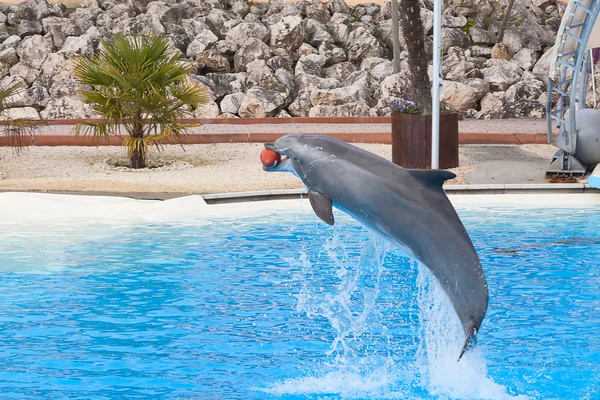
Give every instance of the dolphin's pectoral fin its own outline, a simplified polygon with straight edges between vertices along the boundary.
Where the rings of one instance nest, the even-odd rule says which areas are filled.
[[[476,335],[477,331],[472,321],[469,321],[468,325],[466,326],[465,327],[466,338],[459,356],[457,362],[461,360],[462,357],[466,351],[470,343],[471,343],[471,339]]]
[[[332,210],[332,199],[327,196],[315,191],[311,189],[308,192],[310,203],[316,215],[322,220],[329,225],[334,225],[334,218]]]
[[[453,173],[445,170],[428,170],[408,169],[407,171],[415,178],[425,185],[432,188],[440,189],[445,181],[455,178],[457,176]]]

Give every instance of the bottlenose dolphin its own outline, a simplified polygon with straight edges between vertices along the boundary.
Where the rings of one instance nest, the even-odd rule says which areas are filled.
[[[285,171],[294,173],[307,186],[310,203],[317,216],[329,225],[334,225],[333,206],[348,214],[369,228],[375,230],[400,246],[430,270],[444,289],[460,319],[466,338],[458,360],[462,357],[470,340],[478,331],[487,309],[488,301],[488,291],[486,279],[477,253],[467,232],[442,187],[443,182],[456,176],[452,172],[440,170],[415,170],[405,169],[379,156],[342,141],[327,136],[290,134],[280,138],[273,143],[266,143],[265,147],[281,155],[281,161],[273,167],[264,166],[264,170],[271,172]]]

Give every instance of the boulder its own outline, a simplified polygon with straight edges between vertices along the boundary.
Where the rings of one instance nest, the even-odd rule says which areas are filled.
[[[266,60],[270,58],[272,54],[271,49],[266,44],[259,40],[251,37],[250,39],[246,40],[244,44],[240,46],[239,50],[235,53],[234,60],[234,68],[236,72],[242,72],[246,71],[246,65],[255,60],[260,59]]]
[[[441,100],[456,109],[461,111],[475,108],[479,101],[483,96],[483,94],[479,93],[476,89],[464,83],[448,81],[443,81],[440,96]]]
[[[322,23],[326,23],[330,20],[331,16],[326,3],[321,1],[315,1],[306,7],[306,12],[307,18],[315,20]]]
[[[237,93],[233,93],[225,96],[220,104],[221,111],[224,113],[237,114],[242,103],[245,97],[245,93],[239,92]]]
[[[49,33],[52,38],[52,41],[55,49],[58,49],[62,47],[65,41],[68,36],[76,36],[82,33],[69,18],[49,17],[42,20],[43,33]]]
[[[21,77],[29,86],[38,78],[40,74],[39,70],[35,69],[28,65],[20,62],[11,67],[9,71],[11,76],[16,76]]]
[[[256,87],[249,89],[239,108],[239,115],[243,118],[259,118],[272,117],[278,114],[283,108],[285,104],[285,98],[278,92]]]
[[[382,81],[377,90],[375,96],[377,98],[396,98],[407,99],[410,93],[411,82],[409,74],[405,71],[401,71],[400,73],[394,74],[389,76]]]
[[[192,114],[193,118],[202,118],[213,119],[218,117],[221,113],[218,105],[213,101],[211,101],[206,104],[199,106],[194,110]]]
[[[19,62],[19,60],[16,52],[14,48],[12,47],[8,47],[1,51],[0,52],[0,63],[10,66],[12,66]]]
[[[532,69],[535,65],[539,58],[538,53],[534,50],[527,48],[523,48],[517,52],[513,57],[511,61],[517,65],[524,70],[528,71]]]
[[[270,46],[279,47],[289,51],[295,51],[300,47],[304,40],[305,36],[305,30],[302,18],[298,16],[289,16],[284,18],[279,22],[271,26],[270,31],[271,34],[270,39]]]
[[[354,102],[336,106],[319,105],[312,107],[309,112],[308,117],[345,117],[370,116],[370,108],[365,102]]]
[[[63,97],[51,99],[45,109],[41,111],[39,115],[43,119],[66,119],[81,118],[85,119],[90,118],[97,118],[100,116],[94,112],[90,106],[75,98]]]
[[[210,29],[221,39],[225,39],[230,30],[243,22],[240,16],[236,13],[232,11],[228,11],[220,9],[213,9],[206,18],[206,22]]]
[[[456,28],[447,28],[442,30],[441,46],[443,52],[447,52],[450,47],[456,46],[462,48],[466,48],[470,46],[470,40],[468,36],[465,32],[460,29]]]
[[[359,62],[370,57],[380,57],[384,54],[384,50],[380,42],[370,33],[364,28],[360,27],[350,33],[347,43],[348,59],[353,62]]]
[[[97,28],[93,27],[80,36],[68,36],[58,53],[65,53],[71,56],[77,55],[86,56],[91,56],[95,54],[95,50],[99,43],[101,35]]]
[[[346,4],[345,0],[328,0],[327,5],[329,10],[332,14],[339,13],[349,14],[352,12],[351,11],[350,7]]]
[[[554,46],[546,50],[546,51],[537,62],[534,67],[532,71],[535,76],[540,80],[547,83],[549,76],[550,67],[552,62],[553,62]]]
[[[340,63],[347,60],[346,50],[331,43],[325,42],[319,46],[318,53],[326,58],[325,67]]]
[[[226,73],[222,74],[216,73],[210,73],[205,76],[210,80],[209,86],[213,92],[215,98],[218,102],[230,93],[247,92],[247,87],[246,83],[247,73]]]
[[[337,88],[340,86],[340,82],[338,80],[331,78],[321,78],[321,77],[304,73],[302,73],[296,76],[296,82],[299,90],[308,89],[323,89],[327,90]]]
[[[34,69],[40,69],[40,68],[48,56],[52,51],[51,37],[43,37],[39,35],[35,35],[26,38],[20,43],[16,49],[17,55],[19,56],[20,62]]]
[[[242,43],[249,38],[254,38],[259,40],[265,42],[269,39],[269,31],[263,24],[250,22],[243,22],[231,29],[227,34],[225,38],[228,41],[235,43]]]
[[[24,107],[20,108],[10,108],[6,110],[4,114],[6,119],[15,120],[21,119],[36,120],[40,120],[40,115],[36,109],[32,107]]]
[[[295,75],[299,75],[303,73],[318,76],[322,76],[323,74],[322,68],[325,66],[326,60],[325,56],[314,54],[314,55],[301,56],[297,63],[295,70]]]
[[[191,41],[186,50],[186,54],[188,58],[193,58],[199,55],[219,41],[219,39],[213,32],[208,29],[204,29]],[[221,54],[218,51],[217,54]]]
[[[196,56],[196,59],[199,72],[217,72],[226,73],[230,72],[231,68],[229,58],[218,53],[214,50],[206,50]]]
[[[482,98],[481,103],[481,110],[476,114],[476,118],[490,119],[494,119],[503,118],[505,113],[504,106],[504,100],[505,92],[496,92],[494,93],[489,93]]]
[[[41,23],[36,21],[21,20],[18,29],[18,35],[23,38],[28,36],[41,34],[43,29]]]
[[[490,86],[490,90],[495,91],[506,91],[506,89],[518,81],[521,77],[523,70],[515,64],[504,60],[489,60],[488,62],[491,67],[484,70],[484,80]]]

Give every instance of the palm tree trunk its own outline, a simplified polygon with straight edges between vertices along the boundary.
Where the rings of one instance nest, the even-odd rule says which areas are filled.
[[[505,30],[514,4],[515,0],[509,0],[508,6],[507,6],[501,26],[497,36],[496,43],[501,43],[503,40]]]
[[[423,24],[420,13],[420,4],[419,0],[402,0],[399,5],[400,11],[400,19],[403,32],[406,43],[409,59],[408,60],[412,77],[412,96],[411,100],[416,103],[421,114],[431,114],[431,83],[428,75],[428,71],[429,58],[425,48],[425,34]]]
[[[398,0],[391,0],[392,16],[392,22],[393,28],[392,32],[393,56],[393,65],[394,73],[399,73],[401,68],[400,58],[399,21]]]
[[[145,152],[143,146],[136,146],[130,153],[130,168],[135,169],[142,169],[146,167],[145,158]],[[143,123],[141,120],[141,112],[138,112],[138,117],[134,123],[133,132],[130,133],[133,138],[143,138],[144,131],[143,130]]]

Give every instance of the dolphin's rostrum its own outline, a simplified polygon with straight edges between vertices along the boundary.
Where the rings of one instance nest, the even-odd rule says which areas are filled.
[[[265,147],[282,155],[281,163],[273,167],[263,167],[267,171],[285,171],[294,173],[307,185],[310,202],[317,216],[330,225],[334,224],[332,205],[345,212],[366,226],[377,231],[404,248],[409,254],[427,267],[434,275],[448,296],[462,324],[466,337],[459,359],[463,355],[470,340],[478,331],[487,310],[488,300],[487,282],[477,253],[467,232],[442,187],[443,182],[456,176],[452,173],[441,170],[411,170],[402,168],[383,158],[345,142],[327,136],[290,134],[282,137],[273,143],[266,143]]]

